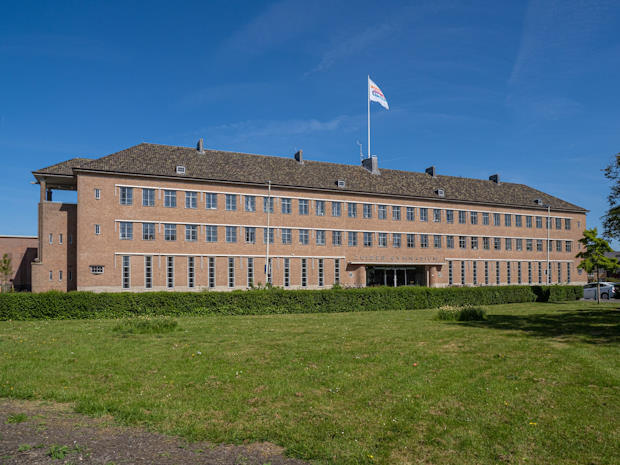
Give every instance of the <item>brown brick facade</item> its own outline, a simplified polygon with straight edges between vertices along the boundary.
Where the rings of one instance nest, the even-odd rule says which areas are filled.
[[[37,256],[38,238],[34,236],[0,236],[0,258],[7,254],[11,261],[11,265],[13,272],[9,282],[16,291],[27,291],[31,290],[32,281],[31,274],[31,263]]]

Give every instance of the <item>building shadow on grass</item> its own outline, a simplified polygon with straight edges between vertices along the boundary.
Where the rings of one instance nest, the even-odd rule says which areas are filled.
[[[486,321],[474,321],[461,323],[467,326],[504,330],[515,330],[522,331],[534,337],[544,337],[564,339],[574,339],[593,344],[609,344],[620,343],[620,308],[607,309],[567,310],[554,310],[548,313],[528,315],[488,315]]]

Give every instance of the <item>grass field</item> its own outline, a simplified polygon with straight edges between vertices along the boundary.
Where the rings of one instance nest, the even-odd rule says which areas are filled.
[[[516,304],[488,307],[487,322],[447,322],[435,320],[436,311],[415,311],[227,317],[179,318],[177,330],[163,334],[129,334],[115,331],[117,320],[0,322],[0,396],[74,402],[78,411],[94,415],[111,414],[121,423],[142,425],[159,431],[218,442],[270,441],[286,447],[288,454],[320,463],[449,464],[480,463],[618,464],[620,451],[620,312],[615,304],[575,302],[556,304]]]

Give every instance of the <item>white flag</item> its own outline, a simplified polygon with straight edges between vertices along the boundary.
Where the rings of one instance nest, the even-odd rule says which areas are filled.
[[[381,104],[384,108],[389,110],[389,106],[387,101],[384,95],[378,86],[368,77],[368,90],[369,100],[377,102]]]

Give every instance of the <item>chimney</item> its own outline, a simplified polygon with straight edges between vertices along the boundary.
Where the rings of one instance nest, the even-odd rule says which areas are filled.
[[[367,169],[370,173],[375,175],[379,175],[380,173],[378,166],[378,160],[376,156],[373,156],[369,158],[364,158],[362,161],[362,166]]]
[[[197,150],[199,154],[203,154],[205,153],[203,143],[204,145],[203,138],[200,138],[197,144]]]
[[[425,171],[425,173],[431,175],[429,176],[435,177],[436,175],[436,171],[435,166],[430,166],[432,167],[428,167]]]
[[[302,150],[298,150],[294,155],[295,160],[300,164],[304,165],[303,156],[303,152]]]
[[[499,174],[494,174],[490,176],[489,175],[489,180],[496,183],[496,184],[500,184],[500,178]]]

